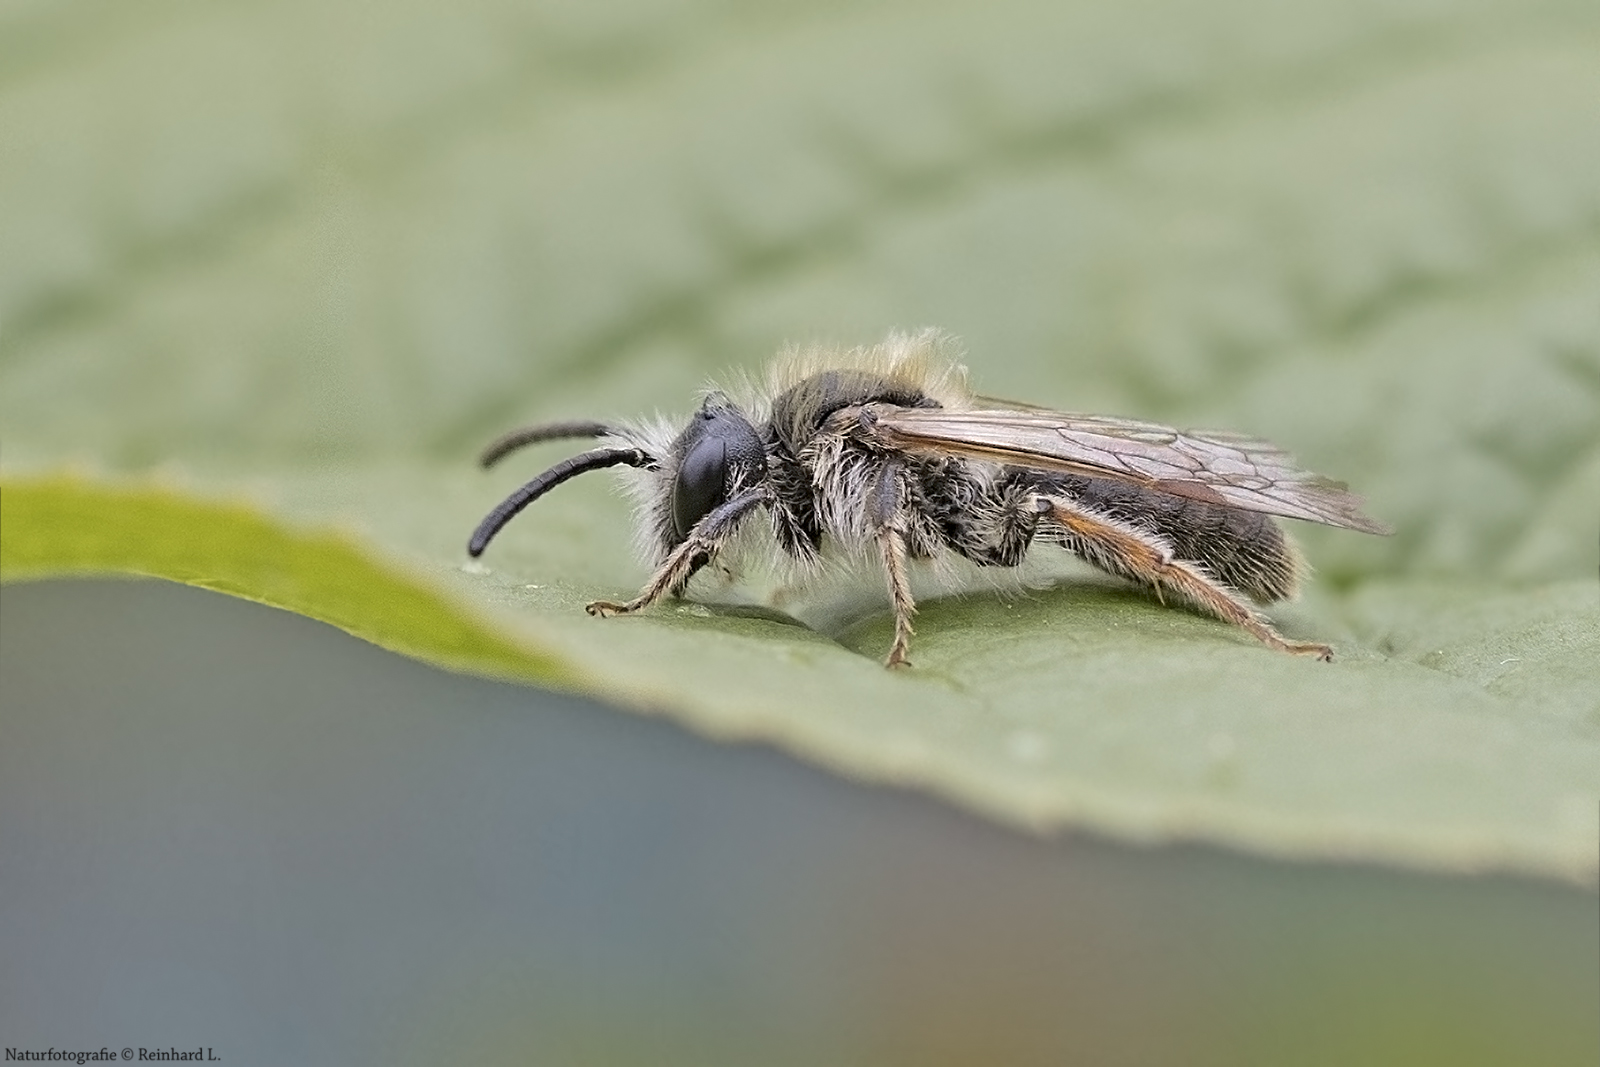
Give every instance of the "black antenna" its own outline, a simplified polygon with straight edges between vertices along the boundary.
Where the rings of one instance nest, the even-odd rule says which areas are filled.
[[[527,445],[552,440],[587,437],[595,438],[618,432],[616,427],[601,422],[585,420],[574,420],[535,425],[512,431],[496,439],[486,447],[480,456],[480,465],[485,468],[490,467],[509,454]]]
[[[655,459],[638,448],[612,448],[594,450],[562,461],[527,483],[500,503],[479,525],[469,542],[468,551],[471,556],[478,557],[497,533],[526,506],[554,487],[584,472],[622,464],[638,467],[646,467],[655,465]]]

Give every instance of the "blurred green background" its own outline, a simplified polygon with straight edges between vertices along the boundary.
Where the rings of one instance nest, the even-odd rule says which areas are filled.
[[[1037,841],[567,698],[441,675],[270,613],[151,586],[6,585],[0,832],[0,1041],[101,1044],[148,1021],[178,1045],[212,1026],[249,1062],[427,1061],[463,1048],[539,1062],[897,1062],[1160,1062],[1593,1062],[1600,711],[1592,683],[1600,598],[1600,7],[1568,2],[696,3],[106,3],[0,6],[0,569],[8,579],[113,570],[161,574],[286,606],[437,663],[544,679],[678,719],[713,737],[770,740],[856,778],[925,786],[1013,824],[1082,827],[1142,841],[1200,837],[1272,855],[1360,856],[1441,870],[1520,869],[1562,885],[1281,864],[1198,850]],[[682,411],[709,374],[760,364],[785,340],[864,342],[927,323],[963,337],[981,390],[1061,407],[1256,432],[1358,488],[1395,538],[1297,528],[1319,573],[1308,599],[1280,616],[1291,633],[1338,643],[1334,668],[1271,659],[1207,622],[1092,583],[1013,605],[980,598],[927,605],[917,680],[879,677],[880,614],[817,635],[771,618],[684,611],[597,628],[576,608],[638,581],[623,507],[602,483],[564,487],[507,534],[485,572],[461,571],[463,539],[513,481],[471,471],[476,446],[523,419]],[[562,868],[504,812],[463,855],[450,842],[495,804],[612,858],[519,895],[529,870]],[[638,885],[704,909],[690,922],[607,888],[631,880],[646,837],[675,857]],[[654,837],[629,823],[639,786],[706,768],[733,783],[701,794],[674,777]],[[135,520],[168,499],[244,506],[156,529]],[[509,756],[559,748],[566,730],[588,747],[581,776]],[[376,806],[382,797],[423,822],[449,796],[460,814],[416,839]],[[391,911],[363,909],[407,881],[407,856],[428,876]],[[333,787],[373,735],[390,758]],[[132,882],[94,881],[129,852],[142,857]],[[337,559],[306,541],[332,526],[349,544]],[[598,792],[586,819],[554,817],[587,788]],[[454,765],[428,754],[441,735],[460,746]],[[717,820],[760,809],[742,838]]]

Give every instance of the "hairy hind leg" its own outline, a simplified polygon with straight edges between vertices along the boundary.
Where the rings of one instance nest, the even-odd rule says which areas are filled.
[[[1109,519],[1066,498],[1048,497],[1051,508],[1047,518],[1061,529],[1066,546],[1091,564],[1118,576],[1153,587],[1159,597],[1162,590],[1173,592],[1201,610],[1244,629],[1268,646],[1287,652],[1316,656],[1325,662],[1332,659],[1332,648],[1325,644],[1287,640],[1245,603],[1241,597],[1207,575],[1199,566],[1173,557],[1171,549],[1165,542],[1134,527]]]

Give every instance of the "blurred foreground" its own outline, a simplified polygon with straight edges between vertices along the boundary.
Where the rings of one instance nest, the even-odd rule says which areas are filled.
[[[13,1048],[210,1047],[228,1063],[869,1064],[1593,1064],[1599,1051],[1596,900],[1582,891],[1505,879],[1444,879],[1362,868],[1276,864],[1200,848],[1137,850],[1081,838],[1036,841],[979,821],[926,798],[852,785],[766,749],[720,745],[589,701],[447,674],[390,655],[305,618],[170,584],[93,582],[6,586],[0,604],[0,1038]]]

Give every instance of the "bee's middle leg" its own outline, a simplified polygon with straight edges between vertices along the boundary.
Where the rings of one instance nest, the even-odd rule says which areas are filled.
[[[891,460],[882,467],[872,501],[871,516],[884,565],[895,618],[894,639],[884,665],[891,668],[910,666],[909,643],[914,631],[911,621],[916,609],[909,582],[907,541],[908,521],[904,465]]]
[[[916,609],[909,585],[905,536],[903,532],[892,527],[886,527],[879,530],[878,539],[884,562],[895,618],[895,633],[891,649],[884,663],[890,668],[911,666],[909,655],[909,643],[914,631],[911,621]]]

